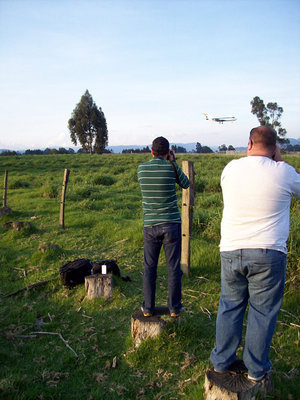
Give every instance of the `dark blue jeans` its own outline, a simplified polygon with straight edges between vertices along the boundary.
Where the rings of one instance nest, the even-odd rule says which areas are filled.
[[[221,293],[216,326],[216,345],[211,354],[211,360],[215,368],[219,371],[225,371],[236,358],[236,351],[241,342],[244,315],[247,306],[249,306],[247,326],[243,355],[243,359],[250,375],[259,380],[270,370],[272,365],[268,356],[278,313],[282,304],[285,280],[286,260],[286,254],[274,250],[254,249],[243,249],[239,250],[222,252],[221,257],[222,270],[221,275]]]
[[[144,312],[153,313],[155,308],[155,295],[156,289],[157,267],[161,247],[163,246],[166,258],[166,262],[168,271],[168,305],[170,312],[179,312],[182,307],[181,300],[181,282],[182,272],[180,268],[181,250],[181,224],[177,223],[164,223],[164,224],[148,227],[144,227],[144,268],[143,281],[144,297],[143,308]]]

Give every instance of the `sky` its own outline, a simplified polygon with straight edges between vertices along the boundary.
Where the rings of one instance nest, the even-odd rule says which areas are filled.
[[[287,137],[300,138],[300,0],[0,0],[0,147],[13,150],[53,147],[73,147],[67,122],[81,97],[87,89],[98,107],[102,108],[107,121],[109,145],[149,145],[156,136],[165,136],[170,142],[181,143],[199,142],[203,145],[214,146],[223,145],[246,146],[250,129],[260,124],[251,111],[250,101],[257,95],[266,103],[275,102],[285,110],[280,122],[287,131]],[[219,124],[205,119],[203,112],[217,117],[234,116],[238,121]]]

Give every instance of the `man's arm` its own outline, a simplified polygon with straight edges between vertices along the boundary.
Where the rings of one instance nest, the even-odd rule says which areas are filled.
[[[285,161],[282,158],[279,145],[277,144],[276,143],[276,148],[275,153],[273,157],[274,161],[278,162]],[[296,168],[292,166],[290,167],[293,167],[298,174],[300,174],[300,173]],[[291,164],[286,163],[289,165]]]
[[[188,178],[183,172],[179,166],[176,162],[177,161],[174,161],[170,164],[172,164],[173,168],[177,170],[178,177],[178,181],[177,182],[181,188],[186,189],[189,187],[190,183]]]
[[[169,151],[168,158],[168,159],[172,166],[176,177],[176,183],[178,183],[180,187],[186,189],[188,188],[190,183],[188,178],[187,177],[183,172],[176,162],[175,158],[175,154],[174,151]]]

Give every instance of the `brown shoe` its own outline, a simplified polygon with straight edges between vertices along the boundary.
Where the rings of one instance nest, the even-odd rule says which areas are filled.
[[[153,313],[147,312],[142,308],[144,307],[141,307],[141,311],[142,311],[144,317],[150,317],[154,314]]]
[[[171,312],[170,315],[172,318],[178,318],[180,315],[180,313]]]
[[[150,313],[143,313],[144,317],[150,317],[153,315]]]

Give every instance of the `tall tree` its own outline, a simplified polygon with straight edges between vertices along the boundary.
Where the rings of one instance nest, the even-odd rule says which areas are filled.
[[[183,146],[172,145],[171,148],[175,153],[187,153],[187,152],[186,148],[182,147]]]
[[[206,146],[202,146],[198,141],[196,144],[196,153],[203,153],[201,154],[213,153],[213,151],[210,147]]]
[[[88,150],[90,154],[94,153],[102,154],[108,143],[108,131],[105,116],[101,108],[99,109],[87,89],[85,93],[81,98],[80,102],[76,106],[72,113],[72,115],[68,122],[68,126],[71,134],[71,140],[76,146],[78,141],[81,145],[83,150]]]
[[[256,96],[250,103],[252,107],[251,112],[256,115],[259,121],[260,125],[264,125],[271,126],[277,133],[277,140],[282,143],[288,142],[288,139],[283,139],[287,132],[283,127],[282,129],[280,119],[284,110],[275,102],[274,103],[270,102],[266,105],[265,105],[263,100]]]
[[[225,144],[221,144],[223,145],[219,146],[219,152],[226,152],[228,149],[226,145]]]
[[[198,141],[196,144],[196,153],[201,153],[202,151],[202,146]]]

